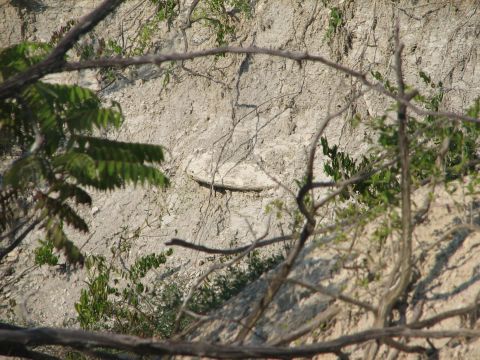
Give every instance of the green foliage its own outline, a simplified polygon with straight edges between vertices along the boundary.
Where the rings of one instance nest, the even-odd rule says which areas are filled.
[[[193,311],[199,313],[206,313],[218,308],[229,299],[236,295],[250,283],[259,278],[262,274],[278,265],[285,258],[280,254],[273,255],[269,257],[262,258],[258,251],[253,251],[248,256],[246,262],[246,268],[238,267],[234,266],[228,267],[226,272],[214,276],[211,280],[207,280],[197,291],[192,298],[189,308]]]
[[[127,143],[103,138],[92,134],[119,128],[124,120],[119,104],[114,103],[105,108],[94,92],[77,86],[52,84],[39,81],[26,87],[14,97],[0,102],[0,135],[2,156],[10,153],[15,159],[3,173],[0,191],[0,232],[5,231],[14,219],[22,217],[21,206],[34,209],[47,235],[46,244],[52,245],[58,250],[63,250],[68,260],[72,262],[82,262],[83,258],[76,246],[68,239],[63,229],[64,224],[83,232],[88,232],[88,226],[76,210],[77,205],[91,205],[92,201],[86,189],[111,190],[130,184],[150,184],[156,186],[166,186],[169,182],[162,172],[155,167],[164,160],[161,146],[136,143]],[[4,80],[25,70],[43,58],[52,47],[48,44],[23,43],[0,51],[0,74]],[[53,260],[46,255],[47,247],[43,246],[39,262]]]
[[[44,58],[52,48],[49,44],[28,42],[23,42],[23,43],[1,50],[0,55],[0,80],[4,81],[8,78],[16,74],[26,70]]]
[[[339,195],[342,201],[349,200],[352,196],[361,204],[365,206],[372,207],[381,204],[396,204],[395,196],[399,190],[399,184],[394,175],[398,170],[397,165],[375,173],[371,176],[356,182],[346,189]],[[360,161],[354,159],[347,154],[338,150],[338,146],[334,145],[330,147],[326,138],[322,136],[321,141],[323,154],[329,159],[324,163],[324,172],[337,182],[347,179],[359,174],[366,174],[371,173],[375,165],[375,156],[365,157],[364,155]]]
[[[54,246],[52,242],[47,240],[48,241],[44,241],[40,240],[40,246],[35,249],[35,264],[39,265],[43,265],[45,264],[53,266],[58,264],[58,256],[54,255],[53,252]]]
[[[331,41],[333,37],[344,24],[343,15],[342,11],[339,8],[335,7],[330,7],[330,12],[327,30],[325,36],[325,38],[329,41]]]
[[[155,16],[159,21],[167,21],[170,25],[178,14],[178,0],[149,0],[158,7]]]
[[[241,14],[250,18],[252,12],[252,8],[248,0],[206,0],[201,2],[194,13],[193,21],[197,21],[202,20],[212,29],[215,35],[215,39],[218,46],[222,46],[228,44],[228,38],[235,36],[236,28],[235,22],[238,22],[237,14]]]
[[[158,254],[151,254],[138,258],[133,265],[127,268],[115,266],[113,261],[107,262],[104,257],[92,256],[87,258],[86,265],[89,273],[87,284],[87,288],[82,290],[80,300],[75,306],[78,316],[78,320],[82,328],[93,330],[105,329],[126,334],[133,334],[141,336],[156,336],[164,338],[170,337],[174,329],[177,315],[187,291],[187,287],[181,280],[171,281],[144,281],[150,270],[158,269],[165,265],[167,258],[172,252],[168,251]],[[223,273],[212,277],[195,291],[187,308],[199,313],[206,313],[219,307],[226,301],[240,292],[245,286],[276,265],[284,258],[280,255],[264,258],[254,251],[249,256],[246,261],[245,267],[230,267]],[[181,328],[185,327],[192,321],[187,315],[181,321]],[[119,255],[115,249],[114,257]]]
[[[379,71],[371,71],[372,76],[377,80],[389,91],[395,94],[397,90],[391,83],[389,79],[385,78]]]
[[[410,141],[410,167],[411,177],[414,184],[420,184],[424,181],[433,177],[440,177],[448,183],[453,180],[471,173],[474,169],[474,164],[480,160],[477,150],[477,140],[480,135],[480,125],[476,123],[457,123],[446,119],[429,116],[423,118],[409,117],[407,130]],[[390,156],[398,154],[398,125],[392,124],[385,115],[371,120],[366,124],[371,127],[377,136],[369,152],[370,156],[355,160],[347,154],[338,150],[338,145],[330,146],[326,138],[321,138],[322,150],[327,159],[324,165],[324,170],[335,182],[350,178],[356,174],[371,172],[380,165],[376,160],[380,154],[390,154]],[[394,206],[399,203],[400,188],[399,184],[400,168],[399,163],[395,163],[376,171],[369,179],[359,181],[349,187],[340,196],[340,201],[353,200],[363,208],[375,213],[374,207],[384,207]],[[443,100],[444,92],[442,82],[434,83],[428,74],[420,72],[419,76],[429,88],[434,90],[430,96],[417,95],[414,99],[418,104],[424,106],[427,110],[438,111]],[[395,93],[396,89],[381,73],[375,71],[371,74],[390,91]],[[480,102],[478,98],[467,112],[470,116],[477,117],[480,110]],[[346,214],[350,213],[348,207],[342,210]],[[381,231],[378,235],[380,243],[383,236]],[[443,150],[445,156],[440,156]]]

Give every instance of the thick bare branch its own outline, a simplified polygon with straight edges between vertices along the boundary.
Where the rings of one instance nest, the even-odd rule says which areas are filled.
[[[116,67],[125,67],[134,65],[153,64],[159,65],[165,62],[192,60],[197,58],[206,57],[227,53],[236,54],[267,55],[289,59],[300,62],[305,61],[318,62],[357,79],[365,86],[389,97],[401,104],[405,105],[416,113],[423,116],[427,115],[458,120],[468,122],[480,123],[480,119],[452,112],[433,111],[420,108],[410,102],[413,93],[408,96],[401,96],[388,91],[382,84],[370,82],[365,74],[329,60],[323,56],[303,52],[255,47],[244,47],[229,46],[182,53],[159,54],[130,57],[101,58],[77,62],[66,62],[62,59],[58,60],[50,57],[26,71],[4,82],[0,87],[0,100],[11,96],[24,86],[30,84],[48,74],[57,72]],[[122,0],[110,0],[105,3],[120,3]]]
[[[408,327],[414,329],[419,329],[428,328],[433,326],[445,320],[450,318],[459,316],[463,316],[474,313],[480,310],[480,305],[478,302],[471,305],[457,309],[446,311],[444,312],[423,320],[408,324]]]
[[[480,337],[480,330],[463,329],[439,331],[430,331],[410,329],[405,327],[392,327],[388,328],[368,330],[354,334],[340,337],[333,340],[303,346],[289,347],[234,345],[226,345],[181,341],[159,342],[154,339],[148,339],[131,336],[106,333],[99,333],[76,330],[47,328],[21,329],[0,329],[0,354],[9,356],[7,349],[15,344],[34,347],[48,345],[68,346],[77,349],[93,349],[98,348],[113,349],[145,355],[171,355],[198,356],[210,358],[232,359],[249,358],[277,358],[310,357],[318,354],[335,353],[348,346],[363,343],[371,340],[398,337],[433,338],[450,338],[457,337],[476,338]]]
[[[407,109],[406,105],[399,103],[397,113],[399,130],[398,131],[399,150],[401,169],[401,186],[402,208],[402,233],[400,246],[401,250],[399,255],[397,268],[400,270],[399,279],[396,284],[389,284],[390,288],[386,291],[385,295],[380,304],[375,326],[382,327],[387,325],[386,321],[395,303],[404,292],[411,278],[412,258],[412,235],[411,196],[410,174],[409,163],[409,149],[407,133],[407,118],[406,113]],[[397,79],[398,91],[400,96],[404,97],[405,86],[403,81],[402,64],[401,57],[403,46],[400,42],[399,37],[399,28],[397,23],[395,35],[396,41],[395,63]]]

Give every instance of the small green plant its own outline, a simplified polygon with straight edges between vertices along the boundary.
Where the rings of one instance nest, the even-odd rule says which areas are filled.
[[[107,329],[144,336],[153,333],[152,324],[149,318],[145,317],[142,300],[151,294],[152,289],[142,283],[142,280],[150,270],[157,269],[166,263],[167,257],[171,255],[172,250],[158,254],[151,254],[138,258],[132,266],[126,270],[115,267],[102,256],[88,256],[86,263],[88,274],[87,289],[82,289],[79,301],[75,306],[81,327],[85,329]],[[121,283],[123,278],[126,284]]]
[[[178,0],[149,0],[158,7],[155,16],[158,21],[167,21],[168,24],[171,25],[173,21],[178,14],[178,7],[179,5]]]
[[[394,175],[396,168],[392,167],[391,169],[387,169],[375,173],[370,177],[352,184],[349,188],[345,189],[340,195],[340,199],[344,201],[349,199],[353,196],[359,203],[369,207],[372,207],[381,203],[386,204],[395,204],[395,195],[399,190],[399,185]],[[340,152],[337,145],[330,146],[326,138],[322,136],[321,141],[323,154],[329,159],[324,163],[324,172],[328,175],[336,182],[353,177],[358,174],[372,172],[375,162],[375,155],[368,158],[364,156],[359,160],[355,160],[344,152]]]
[[[480,125],[476,123],[457,123],[430,116],[421,119],[410,117],[408,123],[408,132],[410,139],[410,170],[413,183],[418,184],[433,176],[445,176],[446,183],[470,173],[474,170],[473,164],[477,162],[480,158],[476,150],[478,139],[480,135]],[[356,174],[372,172],[377,165],[375,160],[381,154],[398,154],[398,129],[396,125],[389,123],[387,116],[381,116],[370,120],[369,125],[377,135],[369,152],[369,157],[364,156],[358,160],[339,150],[337,145],[330,146],[326,138],[321,138],[321,142],[323,153],[328,159],[324,165],[324,170],[335,182],[350,178]],[[368,207],[370,211],[377,206],[386,206],[398,204],[400,191],[399,176],[400,168],[398,163],[394,163],[379,171],[375,171],[371,177],[351,185],[340,195],[340,200],[344,201],[354,199],[358,203]],[[434,83],[425,72],[420,72],[420,78],[435,92],[429,96],[417,95],[414,100],[429,110],[438,111],[443,99],[444,92],[442,82]],[[378,80],[391,92],[397,91],[381,73],[375,71],[371,74]],[[470,116],[474,117],[478,116],[480,109],[480,100],[477,99],[467,111]]]
[[[218,46],[222,46],[228,44],[228,38],[234,36],[236,31],[236,27],[235,22],[238,21],[237,14],[242,14],[247,17],[251,17],[252,8],[250,2],[247,0],[206,0],[195,11],[193,21],[204,21],[208,26],[212,28],[215,35],[215,39]]]
[[[151,254],[138,258],[133,265],[126,269],[115,266],[112,261],[108,262],[104,257],[96,256],[91,256],[87,258],[86,264],[89,274],[87,282],[87,288],[82,290],[80,298],[76,304],[77,318],[82,328],[92,330],[108,330],[126,334],[133,334],[141,336],[158,336],[164,338],[170,338],[174,329],[177,315],[187,291],[185,283],[180,279],[172,281],[154,281],[147,285],[144,281],[147,274],[152,270],[164,267],[171,250],[158,254]],[[248,256],[244,267],[230,267],[222,274],[213,276],[195,291],[188,306],[190,310],[200,313],[206,313],[219,307],[226,301],[237,294],[248,284],[283,260],[283,256],[279,255],[263,258],[255,251]],[[180,320],[181,328],[185,328],[191,321],[187,315]]]
[[[339,8],[335,7],[330,7],[330,12],[327,30],[325,35],[325,39],[329,41],[331,41],[333,37],[344,24],[343,15],[342,11]]]
[[[35,249],[35,264],[39,265],[43,265],[45,264],[49,265],[54,266],[58,264],[58,256],[57,256],[53,253],[54,245],[51,241],[48,240],[44,241],[40,240],[40,246]]]

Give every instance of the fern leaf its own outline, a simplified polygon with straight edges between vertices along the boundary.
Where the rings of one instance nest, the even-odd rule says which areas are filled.
[[[103,171],[99,172],[99,180],[108,179],[112,177],[119,177],[125,182],[129,182],[135,184],[148,184],[161,187],[165,187],[169,185],[169,181],[163,173],[154,167],[137,163],[118,161],[103,161],[98,161],[99,169],[103,169]]]
[[[64,170],[71,175],[76,178],[80,179],[87,178],[94,179],[96,176],[96,168],[95,161],[88,155],[84,153],[77,152],[72,150],[66,153],[55,156],[52,161],[54,167],[59,171]]]
[[[99,160],[107,160],[118,161],[125,160],[130,161],[155,163],[159,164],[164,160],[164,156],[162,147],[158,145],[124,142],[87,136],[82,136],[76,135],[75,139],[78,143],[80,148],[87,153],[94,159]]]
[[[19,190],[14,188],[9,188],[11,189],[0,191],[0,232],[5,231],[15,220],[19,214],[17,213],[18,209],[17,202],[19,202],[21,198],[21,194]]]
[[[41,61],[50,52],[52,48],[49,44],[45,43],[24,42],[4,49],[0,50],[0,64],[3,64],[0,68],[0,73],[3,79],[4,80],[18,73],[25,71],[33,65]]]
[[[80,106],[69,109],[66,113],[64,118],[66,123],[70,130],[75,131],[79,131],[84,130],[91,131],[95,125],[99,129],[105,129],[111,126],[118,129],[122,123],[123,118],[120,112],[106,108],[99,108],[98,105],[93,102],[84,102]]]
[[[59,171],[64,171],[74,179],[79,185],[91,187],[100,190],[112,190],[120,187],[124,184],[120,177],[115,174],[114,170],[111,176],[105,175],[106,163],[95,161],[88,155],[74,150],[69,151],[69,152],[56,156],[53,161],[55,168]],[[102,173],[102,177],[98,175]]]

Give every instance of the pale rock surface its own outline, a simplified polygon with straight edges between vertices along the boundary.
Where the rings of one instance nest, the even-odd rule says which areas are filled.
[[[165,86],[162,78],[168,66],[145,66],[124,72],[123,79],[100,92],[106,103],[113,99],[121,104],[127,120],[116,138],[164,145],[168,159],[162,167],[173,183],[169,189],[157,191],[130,187],[120,191],[95,195],[94,208],[83,213],[91,229],[89,236],[71,235],[86,253],[109,255],[111,246],[117,246],[121,233],[133,239],[127,262],[139,255],[164,250],[164,241],[177,237],[208,246],[228,247],[230,243],[247,244],[268,228],[271,236],[288,232],[288,220],[271,219],[264,209],[273,200],[282,199],[293,209],[293,200],[282,187],[274,187],[265,172],[296,192],[295,180],[303,176],[307,151],[316,130],[327,115],[348,107],[341,116],[330,123],[325,132],[329,142],[358,157],[368,149],[363,127],[352,127],[347,120],[357,113],[364,117],[382,115],[392,102],[371,90],[349,104],[357,91],[367,90],[351,79],[319,63],[299,64],[293,61],[263,56],[229,56],[220,59],[207,58],[185,63],[186,72],[177,65],[169,83]],[[442,81],[446,90],[443,109],[460,111],[468,107],[480,92],[480,71],[478,63],[480,24],[476,2],[428,1],[337,1],[345,15],[345,24],[330,42],[325,37],[330,10],[319,1],[261,0],[255,3],[255,16],[240,23],[236,44],[296,50],[319,54],[360,71],[379,71],[391,79],[395,78],[392,66],[394,14],[400,13],[406,82],[421,87],[418,71],[427,72],[435,82]],[[9,272],[0,285],[0,311],[10,311],[11,298],[15,299],[14,316],[22,322],[58,326],[70,323],[75,316],[74,304],[85,281],[85,270],[63,272],[46,268],[29,269],[33,261],[32,250],[40,234],[31,234],[13,264],[9,259],[0,265],[0,270]],[[473,300],[478,289],[475,255],[478,237],[472,234],[450,246],[439,247],[447,262],[429,256],[421,266],[429,301],[426,312],[432,314]],[[91,10],[100,1],[47,0],[29,12],[11,6],[8,1],[0,1],[0,16],[10,21],[0,23],[0,44],[7,45],[25,39],[46,41],[58,26]],[[323,310],[330,300],[286,285],[273,307],[259,324],[257,332],[266,338],[287,333]],[[303,254],[294,275],[337,288],[352,286],[352,275],[328,270],[335,265],[334,250],[325,251],[313,242]],[[114,17],[109,17],[99,30],[118,35],[122,28],[133,33],[139,23],[135,16],[148,14],[148,2],[127,1]],[[211,184],[213,158],[220,165],[214,179],[238,182],[237,173],[254,177],[255,191],[213,191],[193,180],[189,164],[195,164],[203,182]],[[452,224],[454,214],[445,213],[446,203],[452,201],[447,195],[438,198],[434,214],[416,240],[428,247],[436,239],[427,226],[444,229]],[[305,341],[367,328],[372,317],[356,317],[356,310],[347,308],[325,334],[313,335]],[[192,279],[207,267],[199,265],[203,255],[177,248],[170,266],[181,269],[182,276]],[[208,30],[196,22],[187,33],[191,50],[214,46]],[[256,296],[264,284],[263,280],[252,285],[224,311],[242,315],[247,300]],[[478,353],[478,343],[442,348],[442,357],[461,358]],[[181,34],[171,32],[157,40],[158,51],[182,51]],[[230,338],[234,327],[213,323],[202,336]],[[91,75],[69,75],[64,80],[84,81],[95,88]],[[325,179],[320,154],[315,163],[315,178]],[[233,176],[221,173],[226,163]],[[207,153],[210,161],[198,162]],[[366,290],[375,294],[374,284]]]

